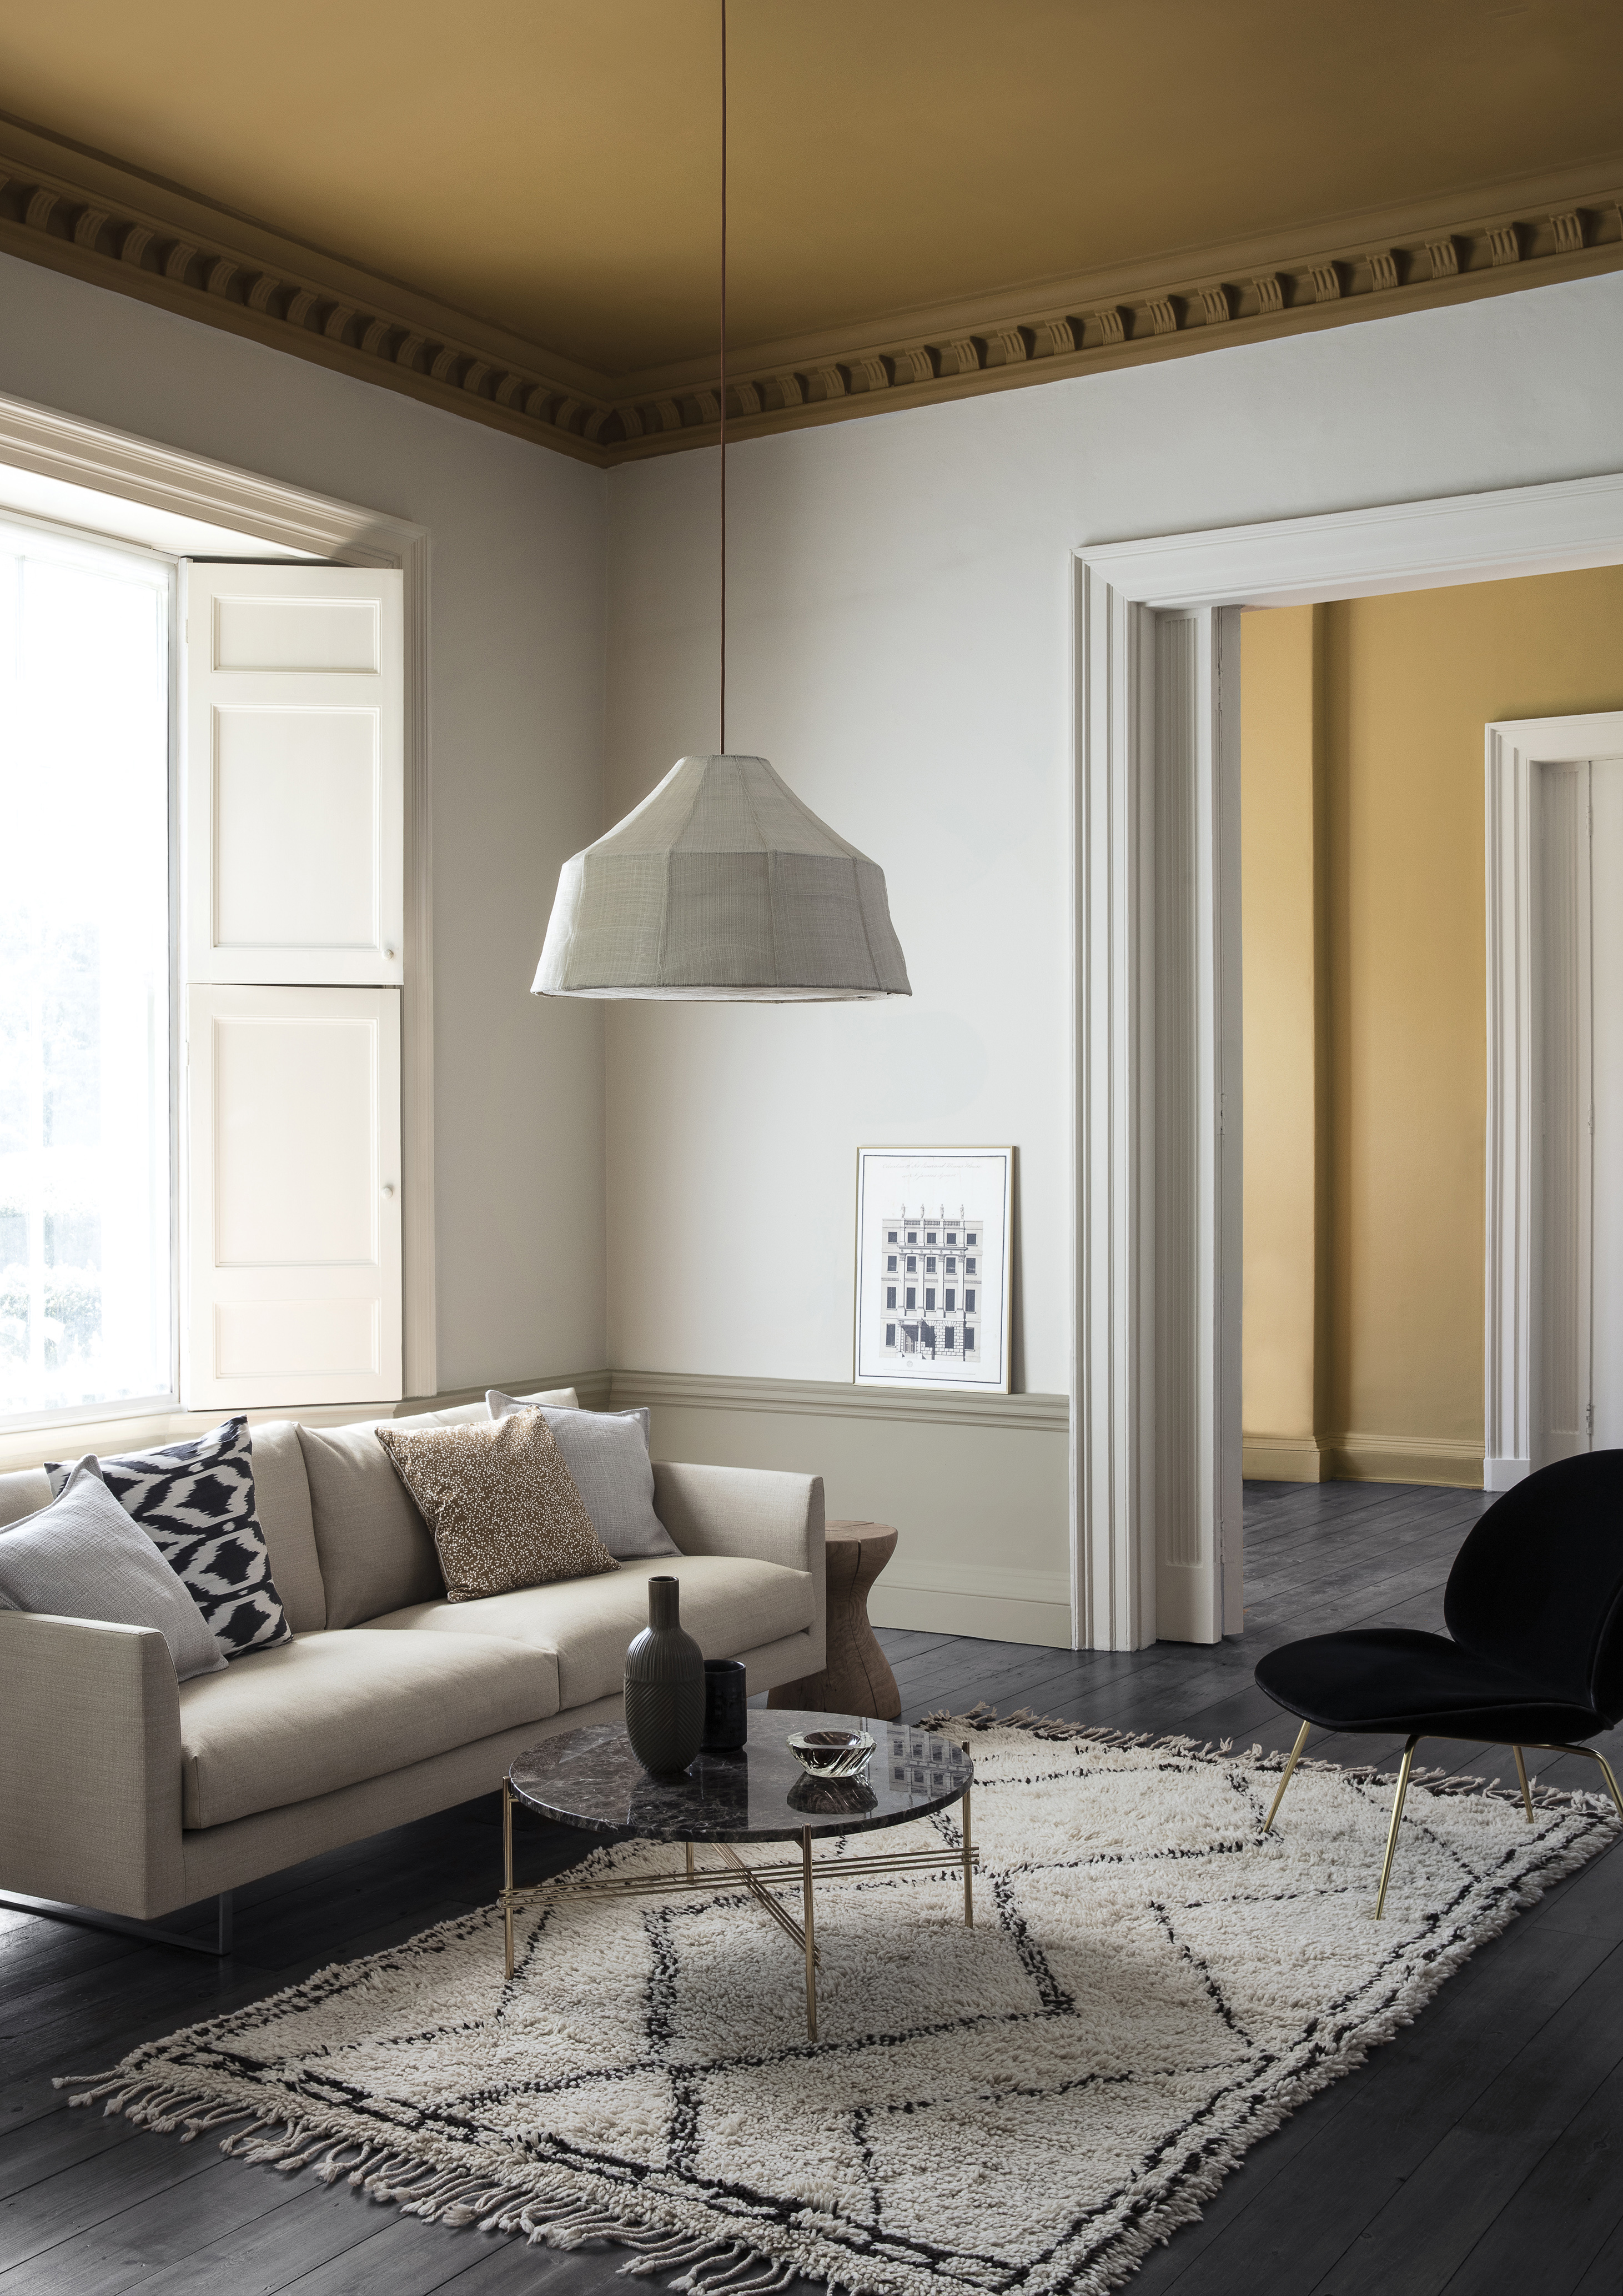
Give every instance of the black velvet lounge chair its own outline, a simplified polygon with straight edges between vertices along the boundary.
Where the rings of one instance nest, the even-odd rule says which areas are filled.
[[[1523,1748],[1585,1755],[1598,1763],[1622,1817],[1623,1792],[1603,1754],[1580,1742],[1623,1720],[1623,1449],[1578,1456],[1544,1468],[1498,1498],[1472,1528],[1451,1569],[1445,1596],[1446,1636],[1403,1628],[1359,1629],[1302,1639],[1272,1651],[1255,1669],[1258,1685],[1303,1722],[1263,1831],[1270,1831],[1310,1730],[1405,1736],[1375,1917],[1382,1916],[1416,1743],[1430,1737],[1505,1744],[1513,1751],[1528,1823],[1533,1818]]]

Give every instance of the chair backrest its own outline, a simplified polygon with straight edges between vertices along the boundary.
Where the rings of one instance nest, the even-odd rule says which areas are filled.
[[[1563,1699],[1591,1707],[1614,1723],[1623,1717],[1623,1449],[1582,1454],[1541,1469],[1497,1499],[1480,1519],[1456,1556],[1446,1588],[1445,1614],[1449,1633],[1463,1648],[1514,1667]]]

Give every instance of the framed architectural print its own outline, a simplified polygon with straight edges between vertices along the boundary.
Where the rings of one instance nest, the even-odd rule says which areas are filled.
[[[1009,1390],[1013,1147],[943,1149],[872,1147],[857,1150],[855,1378],[857,1383]]]

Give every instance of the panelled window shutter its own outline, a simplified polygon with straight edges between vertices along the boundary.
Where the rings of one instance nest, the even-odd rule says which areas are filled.
[[[393,570],[193,562],[184,569],[181,598],[180,945],[187,1050],[182,1130],[182,1401],[190,1409],[395,1401],[402,1394],[400,985],[404,976],[404,644],[401,574]]]

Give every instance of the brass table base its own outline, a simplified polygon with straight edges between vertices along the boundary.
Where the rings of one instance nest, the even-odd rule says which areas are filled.
[[[817,1973],[821,1958],[816,1939],[814,1881],[855,1880],[869,1874],[939,1871],[955,1865],[962,1871],[964,1925],[973,1927],[973,1877],[980,1860],[971,1838],[971,1788],[963,1794],[963,1843],[960,1851],[908,1850],[818,1860],[812,1857],[813,1833],[808,1829],[801,1834],[799,1857],[751,1866],[726,1841],[713,1844],[726,1862],[721,1868],[700,1866],[692,1844],[685,1845],[685,1868],[643,1874],[553,1881],[518,1890],[512,1882],[512,1814],[515,1798],[506,1779],[502,1782],[504,1883],[498,1900],[503,1912],[506,1979],[513,1977],[513,1915],[519,1904],[549,1888],[561,1894],[628,1898],[684,1890],[714,1891],[717,1884],[737,1880],[804,1956],[808,2038],[817,2040]],[[803,1917],[798,1922],[772,1890],[799,1881]]]

